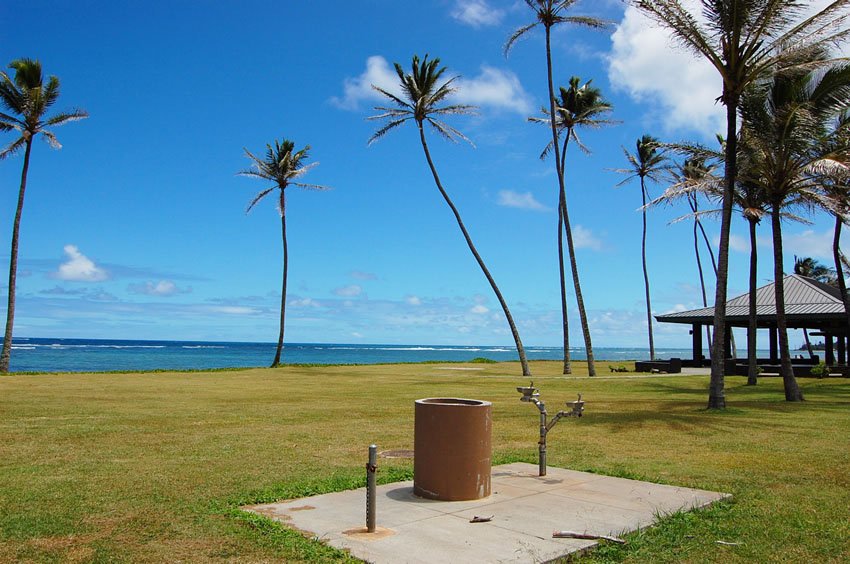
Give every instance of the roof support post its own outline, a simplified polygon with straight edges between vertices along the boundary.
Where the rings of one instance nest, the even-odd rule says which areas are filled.
[[[704,358],[703,354],[702,335],[702,324],[692,324],[692,341],[693,359],[695,366],[702,366],[702,362]]]
[[[768,327],[769,336],[770,358],[770,364],[779,364],[778,345],[778,329],[774,324]]]
[[[835,364],[835,361],[833,345],[833,337],[831,334],[824,332],[825,350],[825,363],[831,366]]]
[[[837,341],[837,358],[838,364],[845,364],[846,355],[845,340],[844,336],[838,336]]]

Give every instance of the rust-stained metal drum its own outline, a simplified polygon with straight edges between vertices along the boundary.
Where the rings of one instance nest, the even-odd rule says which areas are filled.
[[[420,497],[448,501],[474,500],[489,497],[491,490],[491,420],[492,404],[485,401],[455,398],[430,398],[415,400],[414,473],[414,493]]]

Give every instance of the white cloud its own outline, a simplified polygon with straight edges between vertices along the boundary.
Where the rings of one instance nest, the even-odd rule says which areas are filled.
[[[491,8],[485,0],[456,0],[454,9],[451,14],[453,18],[467,25],[477,28],[484,26],[492,26],[500,23],[504,15],[504,10]]]
[[[524,90],[518,78],[513,72],[483,65],[480,74],[472,78],[458,78],[453,84],[457,90],[454,96],[453,102],[515,111],[524,115],[532,112],[532,104],[529,96]],[[345,79],[343,87],[343,97],[331,97],[331,102],[339,108],[350,110],[358,109],[363,101],[382,102],[386,100],[384,96],[372,88],[373,84],[395,95],[401,94],[398,77],[394,69],[384,57],[375,55],[368,58],[366,62],[366,69],[358,77]]]
[[[343,88],[345,93],[342,98],[335,97],[331,98],[331,102],[340,108],[350,110],[357,109],[361,101],[372,100],[380,100],[384,97],[372,88],[373,84],[395,95],[401,94],[398,77],[395,71],[382,56],[371,56],[367,59],[365,71],[358,77],[345,79]]]
[[[93,261],[81,253],[76,246],[68,244],[64,246],[64,251],[67,257],[67,261],[61,264],[57,272],[53,274],[54,278],[67,281],[76,281],[95,282],[105,280],[109,278],[108,274],[104,269],[97,267]]]
[[[631,5],[626,8],[623,19],[612,36],[612,50],[608,63],[609,80],[615,89],[626,91],[630,96],[638,101],[658,105],[651,108],[668,132],[698,132],[708,139],[718,132],[725,132],[725,109],[714,101],[721,93],[721,82],[716,70],[703,58],[697,58],[683,49],[676,47],[669,32],[655,24]],[[687,0],[683,3],[691,9],[697,4],[692,0]]]
[[[307,297],[305,298],[301,298],[293,299],[288,302],[289,305],[297,308],[304,307],[320,307],[319,303],[311,298]]]
[[[460,103],[477,105],[509,110],[525,115],[530,114],[533,110],[530,98],[523,88],[517,76],[511,71],[504,71],[484,65],[479,75],[470,79],[461,78],[456,81],[457,90],[455,97]]]
[[[417,306],[423,305],[422,304],[422,302],[420,298],[414,295],[413,295],[405,297],[405,302],[410,305]]]
[[[211,306],[206,309],[214,313],[222,313],[232,315],[251,315],[259,313],[257,309],[249,307],[239,306]]]
[[[811,257],[823,260],[828,260],[831,265],[833,261],[832,248],[834,233],[833,229],[818,233],[811,229],[798,233],[783,233],[783,250],[788,261],[795,255],[801,257]],[[841,244],[843,248],[847,248],[846,242],[843,236]]]
[[[333,292],[336,295],[342,297],[354,297],[358,296],[362,294],[362,287],[355,284],[350,285],[334,289]]]
[[[169,280],[161,280],[157,283],[147,282],[143,284],[131,284],[128,288],[130,292],[138,294],[157,296],[170,296],[178,294],[187,293],[192,291],[191,287],[184,289],[178,288],[175,283]]]
[[[509,190],[501,190],[498,195],[497,203],[501,206],[517,208],[526,210],[539,211],[548,211],[549,209],[537,200],[531,192],[520,193]]]
[[[487,307],[480,304],[473,306],[470,310],[471,313],[480,314],[484,314],[489,312],[490,311]]]
[[[573,239],[575,248],[580,249],[582,248],[600,251],[603,247],[602,241],[597,238],[592,232],[592,231],[580,225],[577,225],[572,228]]]
[[[734,234],[730,234],[729,246],[731,250],[743,253],[749,254],[750,250],[750,246],[749,239]],[[715,248],[718,246],[719,242],[719,237],[715,244]]]
[[[376,274],[368,272],[354,270],[356,271],[351,271],[350,275],[354,278],[360,280],[368,281],[377,280],[378,278]]]
[[[722,83],[718,73],[704,57],[695,55],[678,44],[669,32],[644,15],[633,4],[625,8],[624,17],[612,35],[612,50],[608,59],[608,75],[613,88],[625,91],[634,99],[648,106],[654,120],[660,121],[668,132],[701,134],[706,140],[713,139],[716,133],[725,133],[725,107],[714,101],[721,95]],[[682,4],[701,23],[705,21],[700,0],[682,0]],[[807,5],[801,17],[807,17],[826,7],[831,0],[816,0]],[[844,55],[849,52],[845,46]]]

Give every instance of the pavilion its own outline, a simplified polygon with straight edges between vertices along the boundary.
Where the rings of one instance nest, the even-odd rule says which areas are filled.
[[[784,276],[784,290],[787,325],[789,329],[805,329],[812,335],[824,337],[825,349],[825,362],[829,365],[848,365],[848,317],[838,289],[808,277],[793,274]],[[683,359],[682,364],[686,366],[702,366],[710,363],[703,354],[703,327],[714,325],[714,307],[697,309],[654,316],[660,322],[690,324],[693,341],[693,356],[691,361]],[[758,359],[759,364],[775,365],[779,363],[778,338],[774,282],[756,289],[757,328],[769,330],[770,359]],[[749,292],[726,302],[727,327],[749,328]],[[725,358],[732,358],[730,336],[731,331],[726,331]]]

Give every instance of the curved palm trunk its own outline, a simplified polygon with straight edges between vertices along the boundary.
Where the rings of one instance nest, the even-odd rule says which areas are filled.
[[[564,351],[563,358],[563,374],[571,374],[571,361],[569,345],[569,329],[566,288],[566,281],[564,265],[563,246],[563,240],[564,236],[563,229],[564,219],[559,205],[558,216],[559,216],[558,225],[558,245],[560,286],[562,317],[563,339],[563,347]]]
[[[699,220],[697,216],[698,207],[695,195],[692,200],[689,196],[689,203],[695,218],[693,230],[695,254],[699,277],[702,297],[703,307],[707,307],[708,304],[707,299],[704,275],[701,263],[701,258],[699,250],[698,228],[701,227]],[[707,342],[710,350],[712,345],[711,334],[711,329],[707,324],[705,328],[706,332]]]
[[[756,217],[747,217],[749,225],[750,244],[749,285],[748,322],[747,344],[748,366],[748,376],[747,385],[756,385],[758,378],[757,356],[756,347],[757,317],[756,300],[757,276],[757,251],[756,228],[758,221]]]
[[[726,312],[729,244],[734,184],[737,172],[737,111],[739,96],[729,91],[724,83],[723,99],[726,105],[727,128],[725,154],[724,185],[719,248],[718,252],[717,277],[715,297],[714,338],[712,346],[708,409],[722,409],[726,407],[725,390],[725,355],[724,346],[727,329],[726,324]]]
[[[548,25],[545,30],[547,67],[547,75],[549,98],[550,121],[553,143],[553,150],[555,154],[555,162],[559,185],[559,205],[565,231],[574,286],[586,351],[588,370],[588,376],[596,376],[593,351],[588,322],[582,294],[570,223],[567,209],[563,165],[558,143],[557,127],[555,121],[555,95],[554,91],[551,52],[551,30]]]
[[[781,365],[780,369],[784,387],[786,401],[802,401],[803,397],[794,376],[790,355],[788,340],[784,298],[784,275],[782,265],[783,252],[782,245],[780,215],[780,206],[774,202],[771,212],[771,218],[773,242],[776,311]]]
[[[647,313],[648,335],[649,340],[650,360],[655,360],[655,355],[653,333],[650,296],[650,288],[646,258],[646,236],[647,232],[646,211],[645,207],[646,205],[647,195],[644,182],[644,177],[641,175],[642,209],[642,259],[643,273],[645,285],[645,294]]]
[[[810,340],[808,333],[806,328],[803,328],[803,332],[805,345],[810,359],[814,359],[814,352]]]
[[[521,339],[507,304],[489,271],[474,245],[457,209],[443,187],[430,154],[421,121],[417,121],[417,126],[419,131],[421,143],[429,166],[436,184],[444,199],[452,211],[469,248],[494,292],[503,310],[513,336],[524,376],[530,376],[531,373]]]
[[[9,371],[13,332],[15,308],[16,277],[19,240],[19,231],[24,203],[27,178],[32,142],[31,136],[26,142],[26,146],[17,206],[13,227],[11,246],[8,288],[7,316],[2,351],[0,355],[0,372],[5,373]]]
[[[271,365],[272,368],[279,367],[284,340],[285,316],[287,288],[288,268],[288,252],[286,226],[285,211],[285,195],[283,190],[281,190],[280,203],[281,222],[282,230],[283,262],[282,291],[280,313],[280,328],[275,357]]]
[[[844,274],[843,263],[841,259],[840,238],[843,223],[841,215],[836,214],[836,220],[834,232],[833,247],[832,247],[838,285],[847,318],[847,328],[850,332],[850,299],[847,294],[847,289]]]

